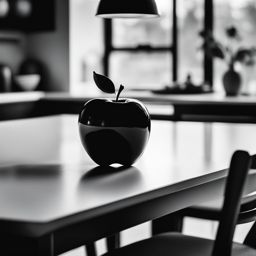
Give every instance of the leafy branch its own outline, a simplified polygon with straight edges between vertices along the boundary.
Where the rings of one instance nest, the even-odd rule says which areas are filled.
[[[214,38],[213,34],[209,31],[201,31],[199,34],[204,40],[203,44],[201,48],[205,50],[206,54],[211,57],[222,59],[226,61],[230,68],[233,68],[234,64],[238,62],[245,65],[250,66],[254,65],[255,61],[256,49],[255,47],[249,47],[247,48],[242,46],[234,47],[241,41],[241,37],[237,29],[233,25],[225,30],[227,37],[229,41],[229,45],[225,45],[220,42]]]

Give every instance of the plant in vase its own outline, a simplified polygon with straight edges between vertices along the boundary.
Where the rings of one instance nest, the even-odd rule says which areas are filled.
[[[227,28],[226,28],[225,32],[228,40],[228,45],[225,45],[214,38],[211,32],[205,31],[200,32],[200,36],[205,40],[202,47],[206,53],[209,57],[218,58],[224,60],[227,64],[228,67],[226,71],[223,76],[223,85],[227,96],[233,96],[238,95],[241,89],[242,81],[241,76],[239,72],[235,70],[236,64],[239,63],[249,66],[254,65],[254,57],[256,53],[256,47],[245,47],[240,45],[241,40],[242,40],[240,35],[236,27],[232,26]]]

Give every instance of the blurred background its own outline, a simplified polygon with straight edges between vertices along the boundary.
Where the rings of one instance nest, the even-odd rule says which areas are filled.
[[[173,10],[172,1],[168,0],[156,0],[161,16],[159,19],[144,20],[114,20],[112,23],[112,30],[111,43],[114,48],[121,48],[122,50],[112,50],[109,54],[109,76],[115,80],[124,83],[128,88],[145,89],[157,89],[172,83],[172,71],[173,61],[171,48],[173,43]],[[71,0],[70,17],[70,42],[71,83],[72,89],[91,80],[91,75],[93,70],[103,71],[104,45],[104,22],[100,19],[94,17],[95,11],[97,7],[97,1],[93,0]],[[178,65],[178,81],[185,81],[187,74],[191,74],[195,83],[200,83],[204,80],[203,61],[202,40],[199,36],[199,32],[204,29],[204,0],[178,0],[177,5],[178,45],[178,59],[176,65]],[[256,46],[256,3],[252,0],[214,0],[214,11],[213,15],[214,31],[214,36],[220,41],[225,43],[227,40],[225,33],[225,28],[229,26],[235,26],[240,32],[242,42],[244,46]],[[223,75],[227,68],[224,62],[217,59],[214,62],[214,89],[222,91],[222,86],[221,80]],[[241,67],[243,73],[246,73],[246,83],[255,84],[255,67]],[[146,46],[150,47],[147,51],[137,50],[141,46]]]

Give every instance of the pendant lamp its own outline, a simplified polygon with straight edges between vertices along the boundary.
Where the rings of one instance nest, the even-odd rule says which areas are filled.
[[[155,1],[156,0],[100,0],[100,1],[96,15],[97,16],[104,18],[148,18],[159,17],[159,15]]]

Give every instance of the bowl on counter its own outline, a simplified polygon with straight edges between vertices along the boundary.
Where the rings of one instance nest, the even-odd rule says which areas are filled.
[[[16,75],[14,78],[14,81],[17,86],[23,91],[32,91],[36,89],[40,82],[41,78],[42,77],[38,74],[24,74],[20,75]]]

